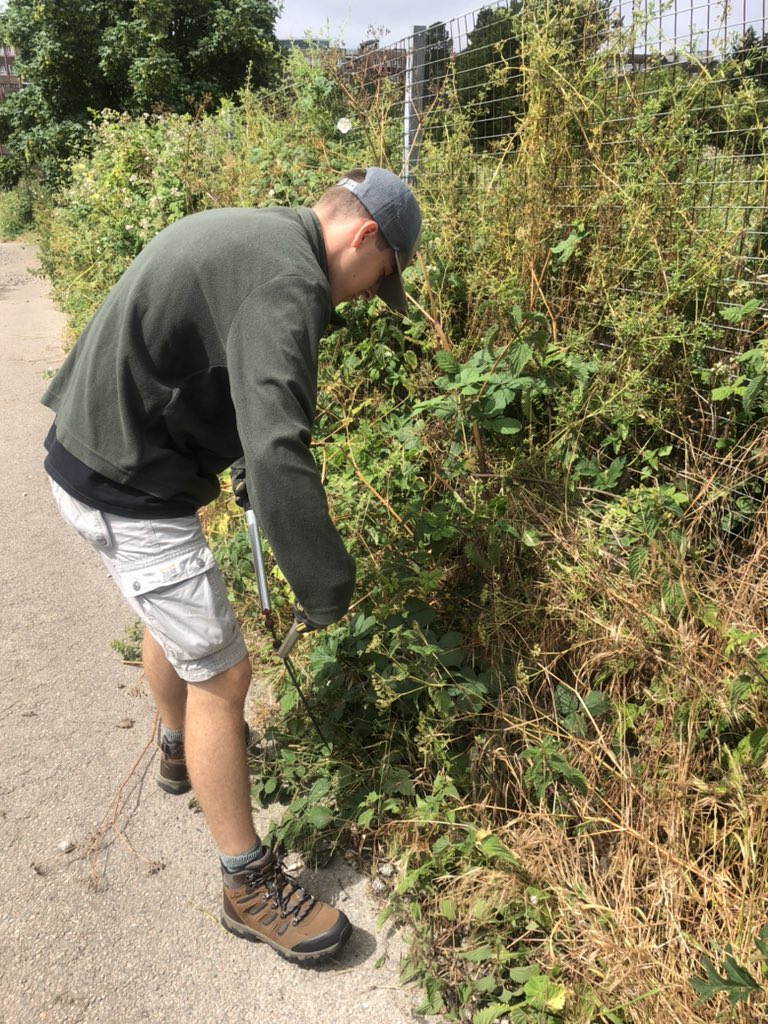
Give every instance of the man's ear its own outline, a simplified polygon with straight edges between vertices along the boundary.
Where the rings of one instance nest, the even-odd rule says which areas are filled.
[[[354,233],[350,244],[353,249],[359,248],[367,237],[375,235],[379,231],[378,224],[373,220],[369,219],[361,222],[357,227]]]

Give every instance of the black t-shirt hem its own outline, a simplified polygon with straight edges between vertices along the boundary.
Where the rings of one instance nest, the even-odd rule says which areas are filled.
[[[195,515],[197,511],[195,507],[184,502],[166,500],[112,480],[93,470],[75,457],[57,440],[55,421],[51,426],[44,443],[47,452],[44,467],[49,476],[70,495],[97,510],[133,519],[167,519]]]

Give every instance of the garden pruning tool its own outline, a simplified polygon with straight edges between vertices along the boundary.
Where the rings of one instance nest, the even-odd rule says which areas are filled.
[[[301,687],[296,670],[290,659],[290,653],[298,640],[306,630],[305,624],[296,620],[281,644],[278,638],[270,601],[262,548],[261,532],[256,515],[248,501],[242,505],[245,509],[248,532],[253,557],[260,603],[265,623],[273,639],[273,647],[283,662],[290,679],[296,689],[304,707],[315,729],[323,743],[327,741]]]

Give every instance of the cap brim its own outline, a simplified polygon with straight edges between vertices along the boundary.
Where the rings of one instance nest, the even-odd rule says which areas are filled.
[[[399,253],[395,253],[397,271],[383,278],[377,294],[391,309],[403,314],[407,313],[408,305],[407,298],[402,279]]]

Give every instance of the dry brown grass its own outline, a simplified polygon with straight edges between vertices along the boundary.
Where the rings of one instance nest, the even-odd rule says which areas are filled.
[[[527,878],[552,894],[553,925],[534,956],[544,971],[560,970],[559,979],[575,992],[592,991],[601,1005],[634,1022],[768,1021],[768,999],[760,992],[746,1004],[730,1007],[723,995],[700,1005],[688,979],[701,975],[702,954],[720,964],[725,946],[758,980],[762,976],[753,941],[768,918],[768,784],[764,766],[732,755],[740,738],[768,722],[768,686],[755,667],[754,654],[768,643],[765,565],[768,554],[768,506],[764,503],[746,536],[719,542],[697,558],[696,549],[711,537],[718,497],[745,485],[762,463],[762,446],[753,444],[750,454],[720,461],[717,475],[701,456],[689,465],[689,478],[702,483],[684,518],[689,552],[683,559],[660,543],[639,580],[633,581],[605,541],[600,521],[587,515],[546,518],[549,571],[540,584],[541,632],[536,657],[526,662],[526,694],[496,713],[478,762],[475,812],[480,820],[490,819]],[[554,740],[588,781],[585,797],[570,788],[545,806],[531,806],[518,753],[547,736]],[[554,689],[564,686],[583,696],[596,687],[610,695],[616,713],[609,720],[591,721],[582,738],[565,730],[555,708]],[[519,899],[520,874],[489,872],[452,882],[454,893],[500,901]],[[678,616],[669,615],[659,594],[658,574],[676,564],[688,605]],[[739,673],[753,674],[756,682],[740,701],[733,698],[730,683]],[[594,1007],[573,996],[566,1020],[592,1020]],[[636,708],[631,729],[619,725],[628,708]],[[696,612],[705,600],[710,610],[707,626]]]

